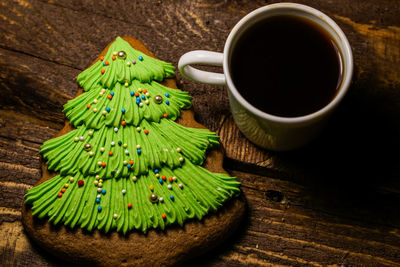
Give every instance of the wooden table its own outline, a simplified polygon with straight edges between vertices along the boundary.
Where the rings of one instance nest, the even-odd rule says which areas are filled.
[[[306,148],[293,152],[275,153],[260,149],[248,142],[237,129],[230,114],[225,88],[203,85],[187,81],[177,72],[178,86],[192,95],[194,108],[198,121],[219,134],[226,151],[225,168],[242,182],[242,190],[248,204],[247,219],[236,234],[222,247],[197,261],[201,265],[225,266],[260,265],[311,265],[400,266],[400,165],[398,161],[400,149],[400,4],[398,0],[311,0],[302,2],[319,9],[334,19],[342,28],[348,37],[353,48],[356,68],[354,80],[349,93],[321,136]],[[256,8],[275,1],[220,1],[216,0],[176,1],[171,0],[139,1],[64,1],[2,0],[0,4],[0,260],[3,266],[57,266],[61,263],[30,243],[23,231],[20,220],[20,208],[24,194],[40,177],[39,145],[54,135],[63,125],[62,105],[75,95],[77,88],[75,77],[90,64],[100,51],[116,36],[132,36],[141,40],[160,58],[176,65],[181,54],[196,49],[222,51],[225,40],[230,30],[240,18]]]

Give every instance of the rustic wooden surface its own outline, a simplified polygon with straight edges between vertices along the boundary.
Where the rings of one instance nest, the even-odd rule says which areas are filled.
[[[398,162],[400,146],[400,3],[396,0],[311,0],[295,2],[305,3],[321,10],[333,18],[346,33],[353,48],[356,70],[353,83],[349,93],[323,133],[315,142],[303,149],[288,153],[273,153],[255,147],[239,133],[231,118],[225,88],[197,84],[185,80],[177,73],[178,87],[191,93],[197,120],[219,134],[226,151],[225,167],[242,182],[242,190],[249,206],[247,220],[237,235],[216,251],[197,261],[200,266],[232,266],[305,265],[400,266],[400,166]],[[63,127],[62,105],[76,94],[75,76],[88,66],[100,51],[116,36],[133,36],[144,42],[157,57],[176,64],[183,53],[196,49],[221,51],[229,31],[242,16],[256,8],[275,1],[221,1],[217,0],[173,1],[156,0],[152,1],[64,1],[2,0],[0,4],[0,261],[3,266],[58,266],[63,264],[30,243],[23,231],[20,221],[20,208],[25,191],[38,181],[40,176],[39,146]]]

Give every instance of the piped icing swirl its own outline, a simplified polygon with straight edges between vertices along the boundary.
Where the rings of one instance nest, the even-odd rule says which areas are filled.
[[[78,82],[85,92],[64,105],[64,113],[76,129],[56,138],[46,141],[41,148],[40,152],[47,161],[48,169],[60,172],[57,176],[29,190],[25,197],[26,203],[32,205],[33,215],[42,218],[46,217],[54,224],[62,223],[71,227],[79,226],[90,231],[97,229],[106,232],[114,230],[125,234],[134,229],[146,232],[150,229],[157,228],[163,229],[170,224],[183,225],[184,221],[195,218],[200,219],[211,211],[216,211],[226,201],[240,192],[236,178],[223,174],[213,173],[199,166],[204,162],[207,149],[218,146],[218,136],[206,129],[188,128],[174,122],[180,114],[180,109],[191,107],[191,97],[185,92],[164,86],[156,82],[173,76],[174,68],[171,64],[149,57],[134,49],[125,41],[119,37],[110,46],[105,56],[100,58],[97,62],[78,76]]]

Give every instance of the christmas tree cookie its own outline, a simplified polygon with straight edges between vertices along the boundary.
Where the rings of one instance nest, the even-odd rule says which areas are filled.
[[[43,143],[40,151],[49,170],[57,172],[56,176],[27,191],[25,204],[31,205],[32,215],[39,218],[44,218],[54,225],[63,225],[73,228],[77,227],[90,231],[97,229],[105,233],[115,231],[126,234],[132,231],[148,232],[151,228],[163,230],[166,226],[176,224],[181,226],[189,219],[200,220],[208,213],[216,211],[229,199],[239,194],[239,184],[235,178],[223,173],[212,172],[202,167],[208,149],[218,147],[218,136],[206,129],[186,127],[174,121],[180,116],[181,110],[191,108],[191,98],[188,93],[160,84],[164,79],[173,77],[175,68],[170,64],[149,56],[135,49],[126,41],[119,37],[109,46],[106,53],[78,76],[77,81],[84,92],[64,105],[64,112],[70,123],[76,129]]]

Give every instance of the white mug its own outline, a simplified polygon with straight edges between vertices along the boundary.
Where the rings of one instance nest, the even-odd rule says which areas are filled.
[[[178,68],[184,77],[198,82],[216,85],[226,85],[232,114],[235,121],[241,132],[251,141],[257,145],[275,151],[285,151],[298,148],[306,144],[318,134],[328,117],[337,106],[348,90],[352,78],[353,68],[353,58],[350,45],[344,33],[334,21],[322,12],[308,6],[292,3],[278,3],[262,7],[248,14],[236,24],[230,33],[226,41],[223,53],[200,50],[192,51],[185,54],[179,59]],[[239,93],[232,80],[229,66],[233,48],[237,41],[248,28],[258,21],[275,15],[290,15],[303,17],[312,21],[324,29],[333,39],[337,45],[342,58],[343,71],[341,84],[334,98],[324,107],[313,113],[297,117],[282,117],[269,114],[262,111],[253,106]],[[204,71],[194,68],[190,64],[203,64],[219,66],[223,66],[223,73],[216,73]]]

